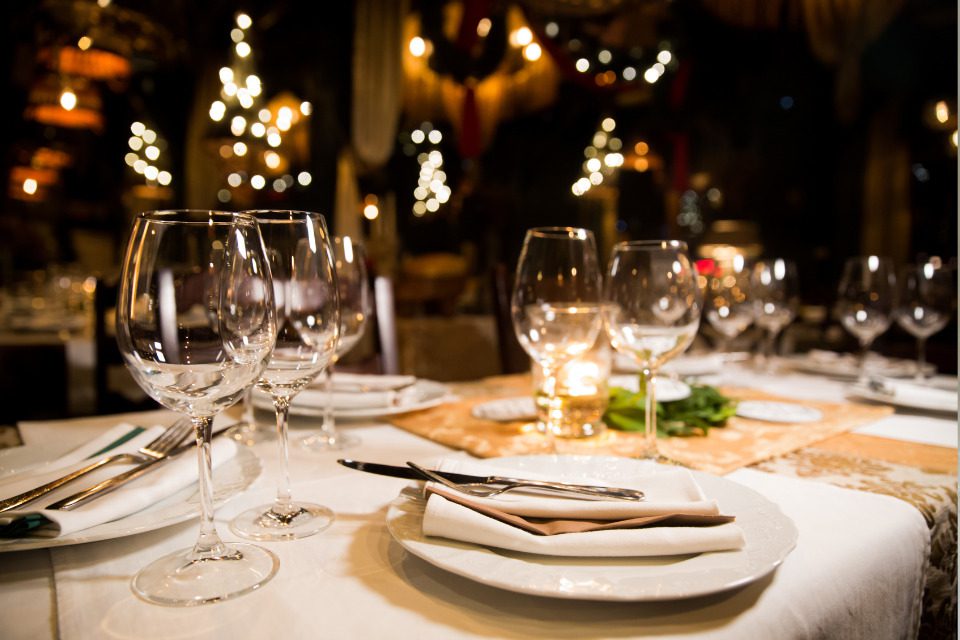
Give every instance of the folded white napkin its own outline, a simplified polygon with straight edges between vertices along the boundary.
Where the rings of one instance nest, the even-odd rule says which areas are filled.
[[[32,537],[57,537],[127,516],[154,504],[197,481],[197,459],[194,452],[185,452],[167,463],[106,495],[69,511],[49,510],[45,506],[93,485],[106,478],[117,475],[137,465],[126,463],[113,463],[100,469],[18,509],[0,514],[0,527],[6,527],[23,518],[40,516],[46,520],[42,525],[29,531],[26,535]],[[12,476],[0,484],[0,498],[6,498],[43,484],[83,466],[88,462],[81,458],[80,462],[63,465],[60,458],[55,467],[45,467]],[[227,438],[219,438],[212,443],[212,460],[215,467],[231,459],[237,453],[237,442]],[[134,438],[103,455],[133,451],[153,440],[164,430],[158,426],[149,428]],[[91,452],[99,450],[89,443],[83,447]],[[74,451],[67,456],[76,456]]]
[[[956,389],[948,390],[913,382],[894,380],[883,380],[884,387],[892,392],[892,400],[922,408],[939,411],[954,412],[958,411],[958,397]]]
[[[16,473],[0,481],[0,496],[5,492],[5,485],[9,482],[17,482],[22,480],[27,472],[40,472],[53,471],[64,468],[85,460],[94,454],[103,450],[119,439],[136,430],[142,433],[146,430],[124,422],[111,428],[89,441],[55,459],[43,461],[18,468]],[[155,427],[153,433],[158,436],[162,427]],[[12,492],[12,496],[20,492]],[[1,468],[0,472],[7,472]],[[65,475],[64,471],[58,475]]]
[[[310,388],[303,389],[292,401],[301,406],[316,408],[325,408],[330,401],[335,409],[359,409],[397,407],[416,403],[419,396],[419,390],[415,387],[411,386],[397,390],[367,391],[358,392],[342,391],[334,391],[329,394],[321,390]]]
[[[659,526],[637,529],[615,529],[544,536],[533,534],[479,513],[432,493],[428,498],[422,526],[424,534],[517,551],[544,555],[610,557],[676,555],[741,548],[744,543],[742,531],[735,523],[704,527]],[[516,493],[509,493],[491,498],[470,497],[469,501],[516,515],[543,518],[614,520],[677,513],[715,515],[720,513],[716,501],[707,499],[688,470],[670,469],[616,483],[621,486],[643,490],[647,498],[641,502],[617,500],[599,501]],[[495,468],[467,461],[445,460],[437,467],[443,470],[482,475],[505,475],[535,479],[552,479],[522,471]],[[610,484],[599,480],[558,478],[584,484]]]
[[[383,391],[396,390],[413,385],[417,380],[415,376],[409,375],[385,375],[361,374],[345,372],[333,372],[332,377],[333,391],[359,392],[370,391]]]

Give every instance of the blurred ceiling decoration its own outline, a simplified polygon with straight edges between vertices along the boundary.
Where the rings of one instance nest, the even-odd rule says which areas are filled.
[[[402,71],[401,55],[404,48],[403,33],[403,20],[408,10],[407,1],[385,2],[374,0],[357,0],[355,7],[354,49],[353,53],[351,139],[357,160],[364,165],[374,168],[381,167],[387,162],[394,151],[401,105]]]
[[[701,0],[704,7],[717,17],[735,26],[754,29],[800,28],[805,31],[813,54],[822,62],[836,67],[835,90],[835,109],[842,122],[851,122],[858,115],[860,104],[860,60],[865,49],[880,36],[902,10],[905,0]]]
[[[669,1],[655,0],[624,2],[555,2],[523,0],[525,14],[538,39],[568,79],[591,89],[612,93],[620,103],[636,104],[648,101],[652,95],[654,84],[669,71],[676,72],[682,68],[676,51],[677,25],[671,18]]]
[[[55,74],[48,74],[38,78],[29,91],[28,102],[24,112],[24,117],[42,124],[71,129],[89,129],[99,133],[103,129],[104,121],[101,110],[102,102],[99,92],[86,79],[62,77]]]
[[[22,148],[17,151],[17,158],[14,165],[11,169],[9,180],[8,193],[11,198],[29,202],[41,202],[46,200],[51,189],[60,182],[60,169],[70,166],[74,160],[66,151],[43,146],[32,148]]]
[[[514,5],[502,6],[476,0],[464,2],[425,2],[420,13],[407,16],[403,39],[408,44],[403,53],[404,87],[404,111],[409,122],[449,121],[456,136],[460,157],[467,159],[478,157],[492,139],[499,122],[546,107],[555,101],[560,78],[559,72],[549,57],[544,55],[520,9]],[[509,46],[503,47],[497,42],[509,33],[511,37]]]
[[[88,51],[103,51],[112,53],[131,62],[134,67],[151,65],[171,60],[178,55],[184,45],[182,41],[160,24],[145,14],[104,0],[44,0],[40,7],[49,23],[49,31],[41,36],[43,46],[58,46],[77,43],[85,36],[90,43]]]
[[[81,77],[99,81],[120,80],[128,78],[131,73],[131,64],[129,59],[108,51],[91,47],[89,37],[85,40],[82,36],[79,41],[81,45],[86,45],[87,49],[71,46],[63,46],[59,48],[48,47],[41,50],[38,54],[38,60],[44,63],[50,68],[70,76]]]
[[[279,94],[265,104],[263,97],[263,84],[255,69],[253,50],[249,38],[253,20],[248,14],[240,12],[235,15],[235,24],[229,33],[232,41],[230,66],[221,67],[218,72],[220,86],[219,95],[210,104],[208,114],[210,123],[205,136],[205,144],[210,154],[221,162],[221,178],[226,183],[217,192],[217,199],[222,203],[235,202],[235,207],[250,208],[262,192],[276,196],[291,188],[308,186],[313,178],[307,171],[296,172],[295,168],[306,164],[309,153],[309,119],[313,105],[288,93]]]

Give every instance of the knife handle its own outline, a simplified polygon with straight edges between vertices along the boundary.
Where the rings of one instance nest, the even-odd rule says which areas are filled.
[[[64,510],[68,511],[83,504],[108,493],[152,470],[157,466],[175,457],[169,455],[158,459],[151,460],[119,475],[111,477],[87,489],[48,505],[46,509]]]
[[[0,512],[8,511],[37,499],[70,482],[108,464],[122,460],[137,461],[141,459],[129,453],[120,453],[111,455],[93,462],[84,467],[30,490],[0,501]]]
[[[486,479],[486,483],[499,484],[507,484],[519,487],[525,487],[564,492],[572,492],[590,495],[600,498],[608,498],[632,500],[642,500],[646,497],[643,491],[624,488],[554,482],[496,476],[492,476]]]

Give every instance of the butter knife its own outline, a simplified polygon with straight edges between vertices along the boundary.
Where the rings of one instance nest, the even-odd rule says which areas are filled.
[[[644,492],[626,488],[543,481],[493,475],[483,476],[429,469],[428,471],[454,484],[463,485],[475,484],[479,485],[509,487],[513,488],[577,494],[595,499],[618,499],[639,501],[644,499]],[[397,466],[339,458],[338,463],[349,468],[381,475],[418,480],[424,480],[424,474],[415,470],[409,466]]]
[[[196,449],[196,443],[187,443],[176,448],[167,455],[160,458],[149,460],[127,471],[104,480],[89,488],[55,502],[45,507],[45,509],[58,510],[71,510],[75,508],[111,492],[133,480],[146,474],[187,451]],[[230,425],[212,433],[211,440],[221,435],[235,425]]]

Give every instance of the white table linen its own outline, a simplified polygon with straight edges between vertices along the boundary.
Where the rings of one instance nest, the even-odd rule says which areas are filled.
[[[129,578],[141,567],[165,553],[194,543],[197,521],[131,537],[41,551],[0,555],[0,618],[5,619],[4,636],[10,638],[222,638],[271,637],[281,632],[286,638],[527,638],[641,637],[756,638],[764,637],[901,638],[915,635],[930,533],[919,511],[906,503],[889,497],[743,469],[728,475],[778,504],[800,529],[798,545],[773,575],[741,589],[693,600],[653,603],[614,603],[565,601],[515,594],[458,577],[407,554],[392,540],[384,525],[386,508],[408,481],[350,471],[334,463],[342,454],[310,454],[292,446],[291,470],[295,497],[331,506],[338,516],[331,528],[316,536],[292,542],[262,543],[278,554],[282,565],[276,578],[257,592],[220,604],[188,609],[161,608],[138,601],[129,590]],[[359,422],[345,427],[362,437],[362,444],[350,457],[402,465],[408,460],[431,464],[442,458],[466,456],[390,426]],[[276,479],[276,444],[266,442],[255,447],[267,470],[250,491],[218,510],[220,535],[233,540],[225,524],[235,514],[273,496]],[[785,385],[791,396],[842,400],[842,389],[808,377],[793,376]],[[47,424],[23,429],[27,442],[54,442],[64,450],[64,425]],[[82,439],[95,431],[96,419],[71,423],[68,435]],[[903,415],[904,427],[915,418]]]

